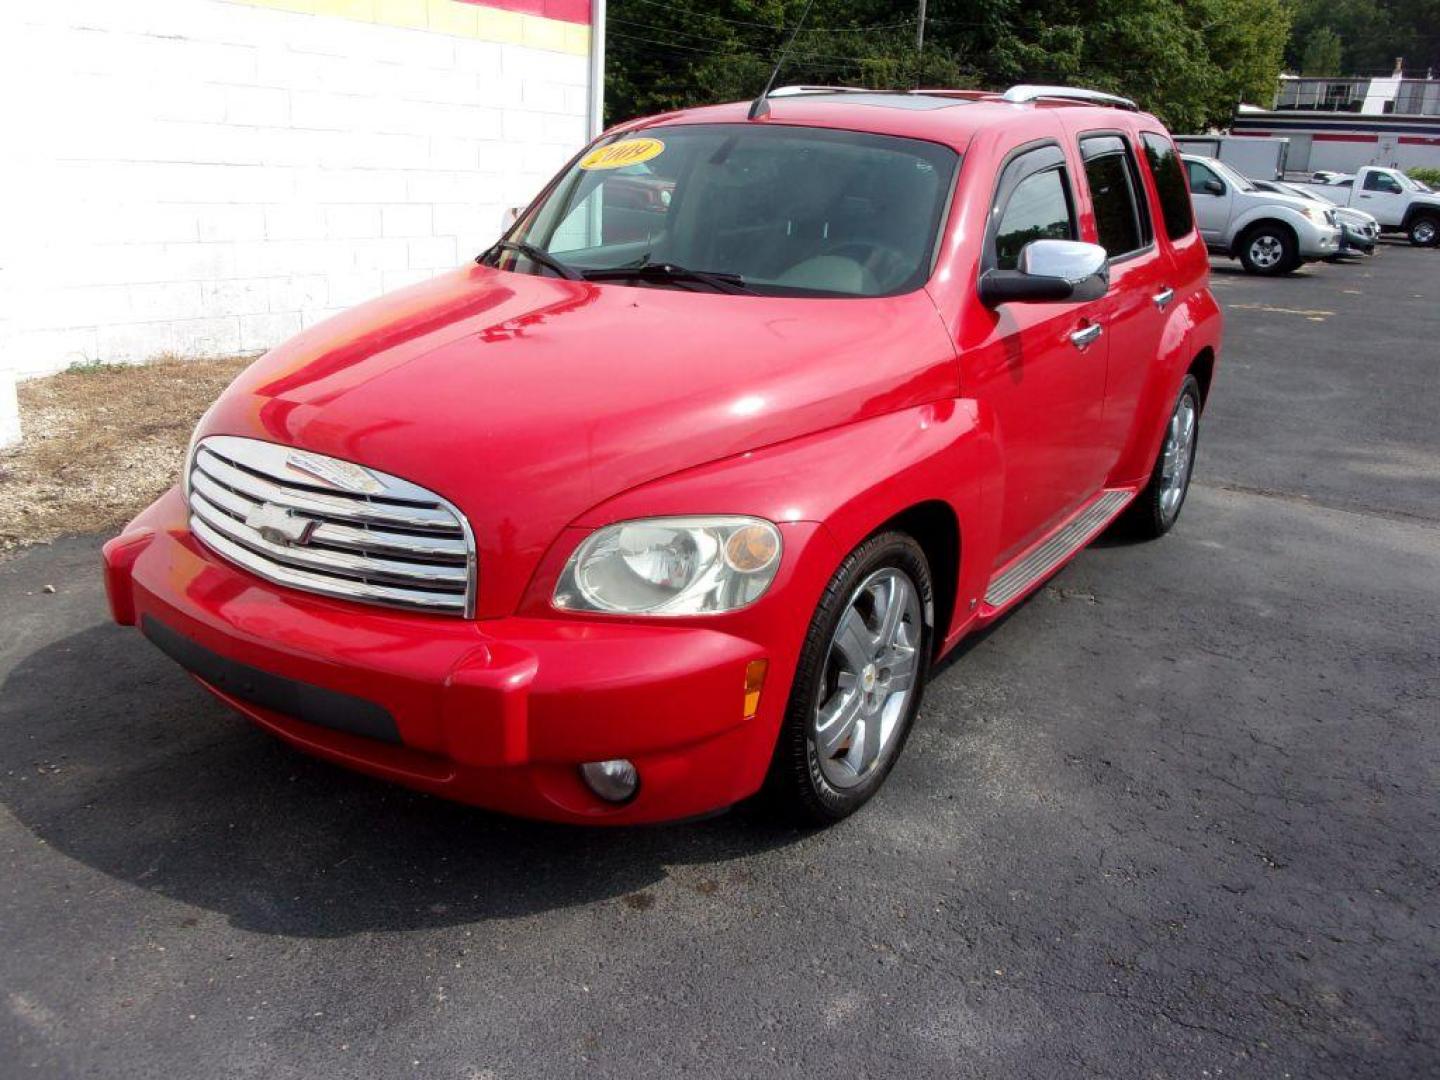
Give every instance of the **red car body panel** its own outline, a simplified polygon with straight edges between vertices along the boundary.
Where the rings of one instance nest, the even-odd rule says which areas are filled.
[[[883,299],[797,301],[746,296],[741,311],[717,311],[714,294],[584,283],[506,272],[477,265],[373,301],[304,332],[243,373],[208,416],[202,433],[240,435],[304,448],[358,463],[388,462],[386,471],[435,491],[464,511],[476,536],[482,573],[477,611],[482,618],[510,613],[540,556],[564,526],[605,498],[683,469],[953,394],[953,349],[925,292]]]
[[[982,604],[986,584],[1104,489],[1136,490],[1148,476],[1182,377],[1202,357],[1219,353],[1220,321],[1198,232],[1176,244],[1166,239],[1153,180],[1143,168],[1157,240],[1145,253],[1113,263],[1111,292],[1097,302],[984,306],[975,292],[982,238],[1001,164],[1013,149],[1040,138],[1060,142],[1071,167],[1083,240],[1096,232],[1074,136],[1088,130],[1164,132],[1154,118],[1112,110],[977,103],[929,112],[778,98],[764,122],[855,129],[945,142],[964,154],[928,285],[904,295],[870,299],[764,297],[576,282],[472,266],[367,304],[308,330],[253,364],[205,416],[196,435],[237,435],[293,446],[383,470],[437,492],[467,516],[480,566],[474,620],[377,608],[274,586],[215,555],[191,535],[183,495],[172,490],[106,546],[107,586],[118,623],[158,623],[231,662],[378,703],[396,720],[398,746],[316,726],[258,707],[227,687],[207,686],[252,719],[308,751],[391,780],[505,811],[566,821],[642,822],[720,809],[757,791],[769,765],[803,639],[820,594],[845,555],[883,523],[916,513],[954,540],[955,566],[937,569],[936,642],[941,652],[998,612]],[[549,602],[566,559],[595,527],[638,517],[744,513],[779,523],[785,547],[777,580],[751,607],[715,616],[647,618],[556,611]],[[633,759],[643,779],[636,799],[619,807],[599,800],[578,779],[578,763],[614,757]],[[734,104],[657,117],[633,124],[741,122],[746,107]],[[742,714],[744,670],[756,658],[769,665],[757,713]],[[1095,347],[1077,353],[1068,335],[1095,320],[1108,329]],[[1168,287],[1175,297],[1163,310],[1151,299]]]

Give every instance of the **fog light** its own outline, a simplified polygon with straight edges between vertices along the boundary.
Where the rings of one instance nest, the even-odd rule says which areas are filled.
[[[633,798],[638,789],[638,773],[633,763],[624,758],[582,764],[579,771],[586,785],[600,798],[613,803],[624,803]]]

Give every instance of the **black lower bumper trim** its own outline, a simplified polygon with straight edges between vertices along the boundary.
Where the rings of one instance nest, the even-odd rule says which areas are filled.
[[[402,743],[394,719],[384,708],[363,698],[297,681],[231,660],[209,650],[146,614],[142,619],[142,631],[156,646],[186,669],[216,688],[236,698],[294,719],[338,731],[396,744]]]

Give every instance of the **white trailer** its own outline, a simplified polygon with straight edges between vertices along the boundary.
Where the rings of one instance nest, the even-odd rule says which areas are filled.
[[[1289,150],[1289,138],[1240,137],[1225,135],[1176,136],[1176,141],[1182,152],[1215,158],[1230,166],[1245,176],[1257,179],[1276,180],[1284,178]]]

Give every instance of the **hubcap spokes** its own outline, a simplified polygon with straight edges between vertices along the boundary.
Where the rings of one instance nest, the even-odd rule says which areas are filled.
[[[1277,264],[1283,251],[1281,243],[1276,237],[1264,236],[1256,239],[1252,245],[1250,254],[1253,262],[1262,267],[1267,268]]]
[[[1187,394],[1180,400],[1169,424],[1162,454],[1160,503],[1162,512],[1168,520],[1177,512],[1186,490],[1192,465],[1197,416],[1195,400]]]
[[[864,780],[880,763],[890,745],[915,687],[922,627],[918,594],[907,575],[888,567],[868,576],[850,597],[833,636],[826,661],[821,699],[814,716],[813,735],[820,766],[825,778],[836,787],[848,788]]]

